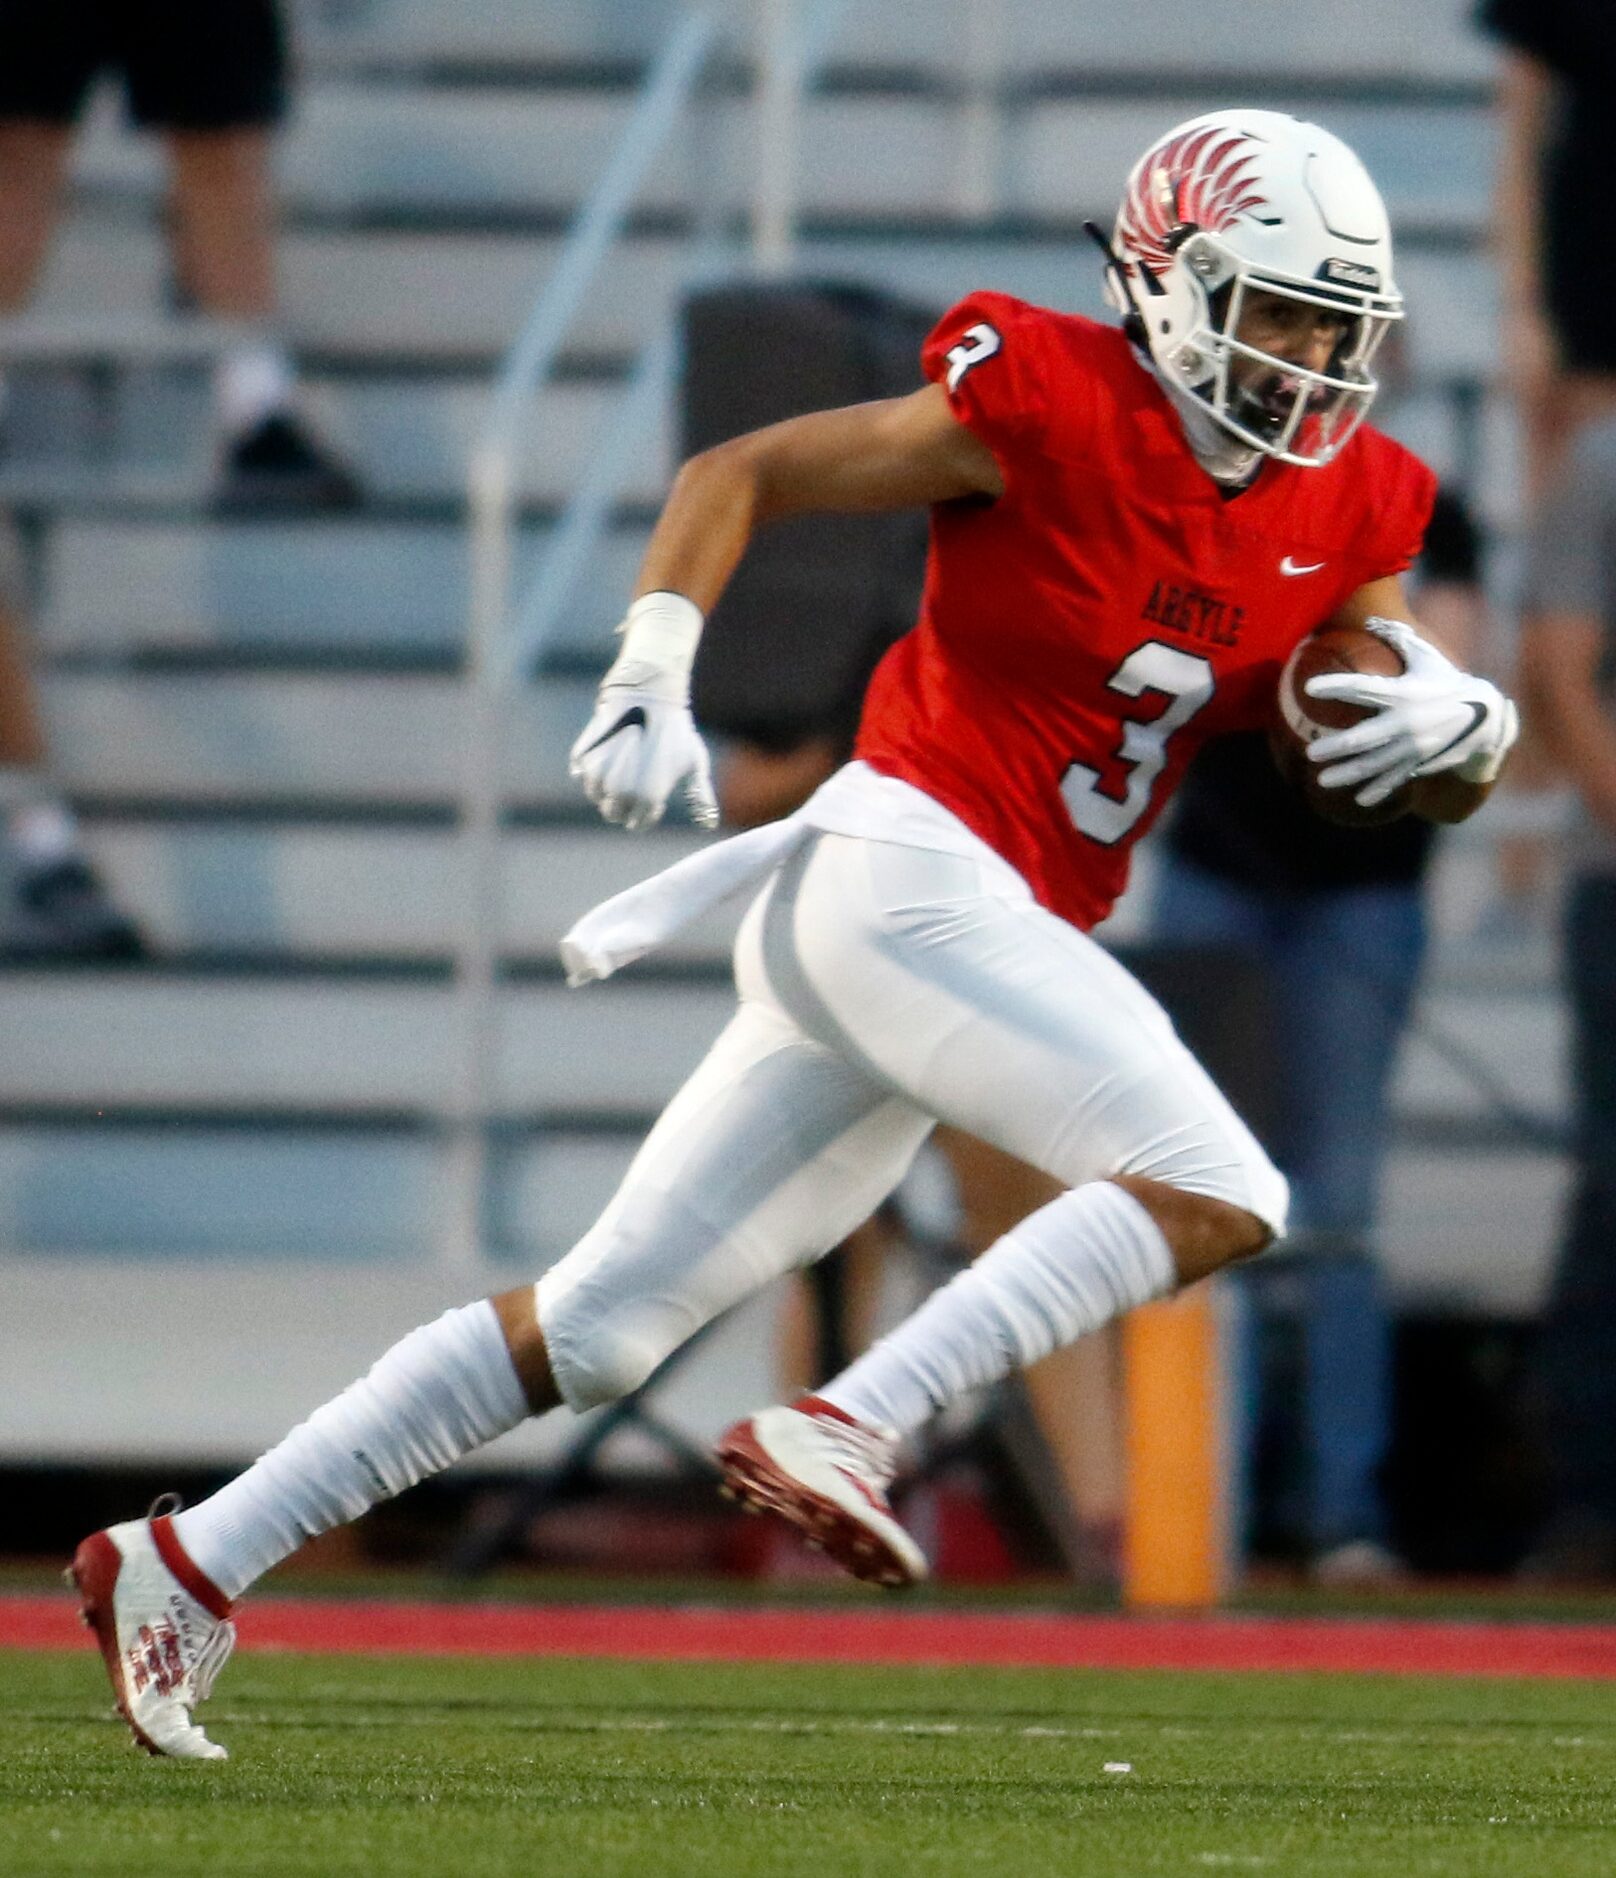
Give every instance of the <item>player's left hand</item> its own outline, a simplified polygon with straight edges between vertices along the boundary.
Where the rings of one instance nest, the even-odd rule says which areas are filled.
[[[1308,757],[1322,768],[1317,781],[1325,788],[1355,788],[1355,800],[1366,809],[1383,802],[1414,777],[1452,771],[1471,783],[1493,782],[1518,734],[1518,714],[1514,703],[1489,681],[1460,669],[1406,624],[1376,617],[1364,624],[1398,651],[1406,667],[1400,676],[1378,676],[1344,673],[1315,677],[1306,684],[1308,696],[1362,706],[1370,712],[1361,722],[1317,738],[1309,747]]]

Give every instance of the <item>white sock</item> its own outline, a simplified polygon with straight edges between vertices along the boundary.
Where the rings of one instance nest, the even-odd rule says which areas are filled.
[[[487,1300],[449,1312],[391,1347],[364,1377],[315,1412],[238,1478],[202,1503],[175,1516],[174,1529],[191,1560],[231,1599],[308,1538],[347,1522],[521,1422],[530,1413],[493,1306]]]
[[[1168,1242],[1147,1210],[1122,1188],[1102,1180],[1071,1190],[1033,1213],[927,1300],[917,1311],[816,1394],[861,1422],[912,1433],[946,1405],[1038,1360],[1113,1318],[1172,1289],[1178,1277]]]
[[[288,355],[283,347],[265,341],[232,351],[220,359],[214,373],[214,401],[219,424],[229,438],[245,435],[270,415],[287,407],[292,399],[296,378]]]
[[[50,795],[47,782],[34,771],[0,771],[0,809],[5,809],[6,837],[13,851],[25,869],[43,869],[80,852],[80,835],[76,819],[66,804]],[[14,798],[7,795],[5,781],[8,776],[25,779]]]

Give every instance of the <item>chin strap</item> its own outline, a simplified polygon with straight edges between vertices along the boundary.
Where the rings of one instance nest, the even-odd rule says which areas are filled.
[[[1122,319],[1122,331],[1141,355],[1141,360],[1172,402],[1192,451],[1201,467],[1221,485],[1232,488],[1243,486],[1255,472],[1263,453],[1242,443],[1225,430],[1196,395],[1172,382],[1158,365],[1149,343],[1147,326],[1126,267],[1102,229],[1092,221],[1085,221],[1082,228],[1099,249],[1128,309]],[[1149,270],[1140,270],[1149,290],[1159,295],[1164,291]]]
[[[1172,405],[1196,460],[1209,476],[1226,488],[1242,488],[1255,474],[1263,459],[1263,452],[1245,444],[1222,427],[1198,395],[1174,383],[1147,352],[1144,363]]]

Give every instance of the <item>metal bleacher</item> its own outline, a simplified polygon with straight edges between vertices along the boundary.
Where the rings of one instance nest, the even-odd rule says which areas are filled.
[[[370,498],[358,516],[252,524],[208,515],[211,446],[201,376],[159,359],[21,373],[0,482],[30,541],[51,746],[109,875],[152,932],[158,961],[130,971],[0,968],[0,1282],[16,1308],[0,1312],[0,1370],[50,1386],[38,1345],[47,1318],[88,1324],[70,1360],[127,1405],[133,1355],[95,1299],[137,1257],[146,1301],[209,1297],[222,1353],[195,1366],[196,1398],[256,1350],[257,1408],[197,1437],[154,1412],[121,1425],[130,1442],[237,1452],[347,1373],[384,1332],[473,1290],[486,1273],[435,1267],[447,1198],[440,1116],[452,1067],[452,940],[461,890],[454,832],[465,714],[466,459],[494,372],[626,118],[648,60],[682,10],[669,0],[305,0],[303,88],[284,151],[283,299],[317,424],[356,465]],[[1205,0],[1189,11],[1000,0],[988,82],[937,3],[848,6],[802,120],[800,268],[880,282],[941,303],[982,282],[1083,311],[1098,310],[1097,273],[1077,228],[1110,210],[1128,161],[1162,123],[1238,96],[1320,117],[1357,142],[1383,182],[1402,232],[1404,285],[1413,306],[1407,430],[1444,467],[1479,439],[1482,506],[1507,529],[1514,473],[1492,390],[1492,281],[1482,248],[1490,153],[1486,59],[1455,0],[1368,0],[1353,12],[1289,0]],[[553,942],[578,911],[690,846],[687,828],[630,839],[590,821],[564,767],[672,459],[671,389],[540,677],[516,698],[505,751],[504,899],[489,1262],[528,1274],[560,1253],[605,1199],[640,1130],[716,1030],[729,1003],[717,930],[586,996],[563,989]],[[536,406],[519,472],[519,585],[577,480],[633,353],[674,305],[712,147],[670,152],[595,286],[560,373]],[[1558,1162],[1496,1135],[1496,1111],[1460,1073],[1414,1048],[1400,1098],[1417,1131],[1394,1182],[1393,1216],[1422,1231],[1420,1194],[1447,1193],[1432,1282],[1466,1296],[1459,1221],[1503,1214],[1540,1264]],[[158,161],[101,109],[78,153],[74,202],[35,317],[159,318],[164,300]],[[1437,973],[1430,999],[1448,1036],[1525,1077],[1528,1108],[1556,1110],[1551,1004],[1537,954]],[[95,1388],[69,1408],[0,1417],[0,1442],[74,1451],[94,1417]],[[743,44],[714,106],[734,161],[751,98]],[[1447,904],[1464,903],[1475,851],[1459,842]],[[297,1344],[313,1267],[324,1321]],[[1470,1173],[1450,1180],[1453,1140],[1469,1143]],[[716,1423],[732,1405],[719,1389],[695,1413]]]

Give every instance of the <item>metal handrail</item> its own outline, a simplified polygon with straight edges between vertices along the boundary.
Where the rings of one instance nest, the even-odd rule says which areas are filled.
[[[468,642],[468,698],[462,795],[462,923],[457,955],[459,1058],[448,1105],[453,1144],[446,1256],[457,1267],[480,1264],[487,1122],[498,1044],[494,991],[501,908],[498,841],[504,713],[511,683],[536,664],[611,514],[633,445],[644,436],[654,400],[672,375],[673,335],[655,332],[636,359],[622,396],[547,547],[524,610],[511,620],[516,459],[525,407],[555,368],[565,336],[603,259],[623,232],[630,208],[655,156],[689,103],[735,0],[717,0],[686,15],[650,72],[625,130],[501,370],[468,470],[472,562]],[[758,23],[759,141],[752,193],[753,261],[759,272],[783,272],[794,260],[796,147],[802,94],[824,60],[849,0],[752,0]],[[710,263],[721,236],[711,215],[697,233],[692,271]]]
[[[722,24],[722,5],[697,8],[681,22],[648,75],[621,139],[572,230],[500,372],[469,466],[471,557],[467,655],[467,696],[461,800],[461,926],[457,954],[458,1057],[446,1115],[451,1133],[449,1216],[443,1242],[447,1262],[472,1269],[482,1262],[487,1119],[497,1060],[498,1030],[494,1001],[497,950],[501,934],[499,828],[505,709],[520,650],[507,630],[511,600],[516,464],[525,409],[555,369],[564,341],[603,258],[621,234],[642,183],[702,77]],[[589,479],[590,499],[570,512],[552,546],[572,567],[582,563],[587,526],[597,526],[611,499],[604,473],[608,463]],[[568,583],[546,581],[558,611]],[[637,367],[634,383],[643,385],[647,372]]]
[[[54,310],[48,313],[26,312],[0,317],[0,362],[47,366],[95,359],[144,365],[210,361],[251,338],[261,338],[262,330],[257,323],[196,314],[181,315],[133,313],[107,314],[62,313]]]
[[[609,521],[635,447],[642,445],[672,375],[676,347],[672,328],[662,327],[647,342],[631,370],[607,424],[597,438],[585,472],[554,531],[509,636],[509,658],[503,662],[509,675],[536,675],[549,645],[552,633]]]

